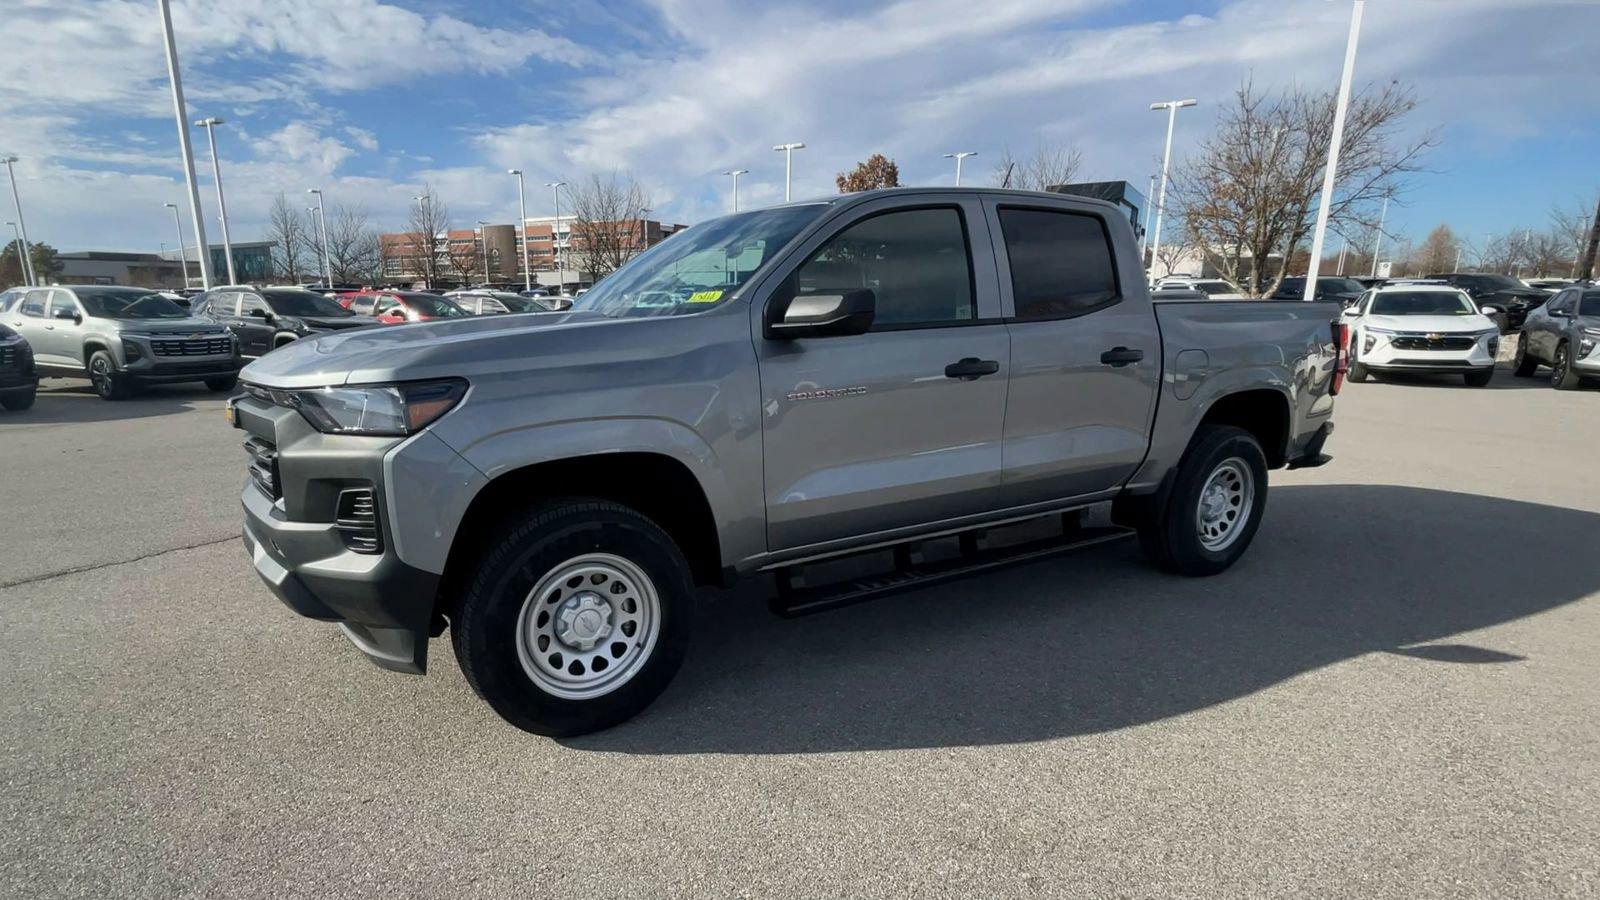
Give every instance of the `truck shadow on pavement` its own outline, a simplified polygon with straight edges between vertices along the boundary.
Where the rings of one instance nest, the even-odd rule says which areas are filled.
[[[18,412],[0,412],[0,426],[97,422],[151,418],[195,411],[200,401],[223,401],[229,394],[210,391],[202,386],[180,385],[154,385],[142,388],[126,400],[104,401],[97,396],[87,380],[52,380],[42,381],[33,408]]]
[[[576,748],[649,754],[817,752],[960,746],[1033,741],[1137,726],[1240,698],[1311,670],[1374,652],[1399,653],[1414,665],[1517,664],[1523,658],[1451,636],[1550,610],[1600,590],[1593,549],[1600,545],[1600,514],[1524,502],[1414,487],[1365,485],[1275,485],[1256,543],[1233,570],[1207,580],[1171,576],[1149,567],[1131,543],[982,576],[797,620],[777,620],[767,612],[760,580],[703,602],[691,657],[671,689],[636,720],[599,734],[563,742]]]

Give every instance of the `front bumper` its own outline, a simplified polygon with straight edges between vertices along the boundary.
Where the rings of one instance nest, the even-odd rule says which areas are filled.
[[[122,373],[132,379],[146,383],[165,383],[203,380],[236,376],[245,362],[238,354],[237,341],[230,335],[208,335],[204,338],[183,338],[132,333],[122,335],[116,351]],[[223,352],[208,352],[220,346],[228,348]]]
[[[19,392],[35,388],[39,381],[31,350],[26,343],[19,341],[0,345],[0,392]]]
[[[1364,331],[1359,338],[1361,342],[1355,360],[1370,370],[1393,371],[1409,371],[1423,373],[1462,373],[1494,368],[1500,335],[1444,334],[1406,333],[1392,334]],[[1469,338],[1470,346],[1452,346]]]
[[[247,437],[251,476],[243,486],[244,538],[258,575],[281,601],[303,616],[338,623],[351,641],[379,666],[401,672],[423,674],[440,575],[409,564],[400,558],[393,509],[385,502],[386,458],[406,444],[400,439],[321,434],[296,411],[246,395],[229,400],[235,426]],[[340,521],[340,498],[349,491],[370,491],[375,541],[367,545],[353,540]]]
[[[1572,369],[1588,377],[1600,375],[1600,336],[1579,332],[1572,345],[1578,347],[1578,353],[1572,358],[1571,365]],[[1590,345],[1586,353],[1582,349],[1585,344]]]

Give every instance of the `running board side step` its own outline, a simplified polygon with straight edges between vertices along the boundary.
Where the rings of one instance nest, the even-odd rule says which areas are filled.
[[[802,565],[777,570],[777,593],[769,599],[769,609],[778,616],[792,618],[854,604],[901,591],[929,586],[1005,566],[1028,562],[1126,540],[1136,535],[1132,529],[1111,526],[1075,528],[1062,535],[1003,547],[985,548],[983,533],[965,533],[960,536],[961,555],[936,562],[925,562],[911,544],[893,548],[898,569],[893,572],[813,586],[806,585]]]

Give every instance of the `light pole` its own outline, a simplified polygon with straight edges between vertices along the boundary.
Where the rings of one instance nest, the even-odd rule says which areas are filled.
[[[955,160],[956,167],[955,172],[955,186],[959,187],[961,183],[962,161],[968,157],[977,155],[977,151],[960,151],[962,152],[947,153],[942,156],[945,158],[950,158]]]
[[[1383,234],[1383,227],[1386,220],[1386,214],[1389,198],[1385,195],[1380,214],[1380,219],[1376,233],[1370,273],[1369,277],[1376,278],[1379,256]]]
[[[316,216],[320,222],[320,237],[322,249],[325,283],[330,289],[332,286],[331,261],[329,244],[326,228],[326,221],[323,197],[323,190],[314,188],[306,190],[308,194],[313,194],[317,197]]]
[[[489,253],[487,243],[487,239],[486,228],[489,223],[483,220],[477,220],[479,242],[482,248],[482,252],[484,267],[484,284],[487,286],[490,280],[489,263]]]
[[[1463,251],[1462,246],[1458,244],[1458,248],[1454,267],[1453,271],[1459,272],[1461,267],[1461,262]]]
[[[509,169],[508,174],[515,176],[518,183],[519,209],[522,237],[522,263],[525,279],[525,290],[531,291],[531,268],[529,263],[528,246],[527,217],[526,213],[524,179],[522,171],[518,169]]]
[[[29,284],[31,280],[27,275],[28,268],[25,254],[21,251],[22,241],[17,223],[13,221],[7,221],[5,224],[12,228],[15,238],[15,249],[18,255],[19,261],[19,269],[21,273],[25,284]]]
[[[189,287],[189,278],[187,266],[186,251],[183,238],[179,209],[176,204],[168,202],[162,205],[172,210],[177,238],[185,288]]]
[[[198,121],[194,124],[207,130],[219,208],[225,257],[229,284],[237,284],[237,279],[232,252],[222,183],[214,134],[214,128],[226,122],[218,117],[209,117]],[[203,247],[201,253],[206,252]]]
[[[20,258],[22,275],[28,285],[38,285],[32,265],[23,215],[13,165],[18,159],[14,156],[7,156],[0,159],[5,163],[11,186],[16,211]]]
[[[1365,0],[1354,0],[1353,8],[1340,84],[1337,97],[1328,153],[1307,273],[1304,300],[1314,300],[1316,283],[1327,223],[1330,215],[1338,163]]]
[[[724,172],[721,174],[731,176],[733,181],[732,206],[732,211],[737,212],[739,208],[738,201],[738,180],[741,175],[748,173],[749,170],[739,169]]]
[[[640,253],[648,249],[648,225],[646,217],[652,210],[647,207],[640,207],[639,212],[641,231],[641,244]]]
[[[1348,247],[1348,237],[1341,235],[1342,239],[1341,250],[1338,259],[1336,275],[1343,277],[1346,254]]]
[[[315,206],[305,207],[305,210],[312,220],[314,230],[318,223],[319,209]],[[325,240],[319,240],[319,255],[323,261],[319,263],[319,270],[325,266],[326,254],[326,245]],[[296,280],[298,280],[300,273],[293,273]],[[331,278],[329,282],[331,286]]]
[[[423,223],[427,230],[427,246],[422,250],[425,254],[423,271],[425,287],[430,289],[434,287],[433,282],[437,264],[436,242],[437,238],[434,221],[431,217],[431,188],[428,194],[413,196],[412,200],[418,203],[421,209]]]
[[[165,49],[181,154],[195,235],[202,288],[208,290],[212,287],[212,275],[208,245],[188,129],[186,106],[182,90],[180,70],[170,12],[169,0],[157,0],[162,20]]]
[[[1160,186],[1156,206],[1156,221],[1151,246],[1151,273],[1159,250],[1164,211],[1164,203],[1167,186],[1172,140],[1175,123],[1175,116],[1177,109],[1196,105],[1196,99],[1185,99],[1152,103],[1150,107],[1151,111],[1165,109],[1169,114],[1163,158],[1160,175]]]
[[[555,217],[552,229],[552,249],[558,268],[558,293],[565,293],[565,276],[564,259],[561,254],[559,243],[560,214],[559,197],[559,189],[567,183],[559,182],[545,183],[545,186],[551,187],[554,204]]]
[[[803,142],[792,142],[773,146],[772,150],[784,152],[786,156],[785,183],[785,202],[789,202],[791,198],[792,156],[793,151],[797,149],[804,149],[807,145]]]

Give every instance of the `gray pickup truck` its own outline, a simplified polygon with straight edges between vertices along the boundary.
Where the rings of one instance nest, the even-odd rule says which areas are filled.
[[[800,612],[1135,533],[1153,560],[1176,573],[1221,572],[1245,551],[1264,513],[1268,469],[1320,464],[1344,367],[1334,304],[1259,301],[1151,303],[1131,223],[1111,204],[1052,194],[972,189],[891,189],[739,213],[696,225],[629,262],[559,314],[470,318],[312,337],[249,364],[228,415],[246,437],[245,542],[259,576],[295,612],[334,623],[380,667],[423,673],[429,639],[449,629],[458,661],[474,690],[511,724],[536,733],[570,736],[617,724],[645,707],[667,686],[688,648],[697,586],[726,586],[739,577],[776,572],[775,609]],[[816,584],[820,562],[870,551],[894,560],[887,573]],[[1053,534],[1004,546],[995,535],[1024,520]],[[1074,513],[1109,500],[1115,527],[1083,527]]]

